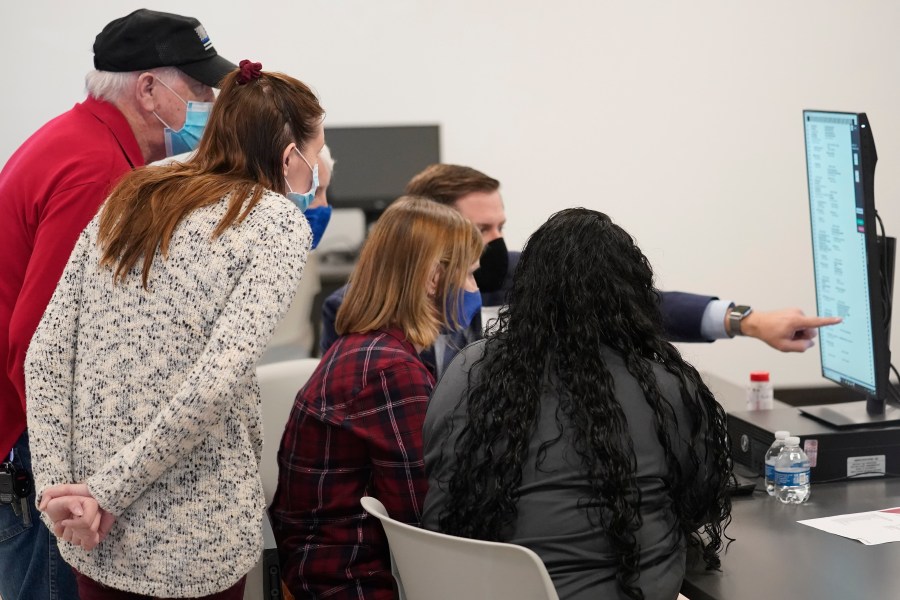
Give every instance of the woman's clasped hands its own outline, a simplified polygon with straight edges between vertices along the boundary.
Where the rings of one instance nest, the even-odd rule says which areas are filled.
[[[45,514],[52,523],[52,531],[58,538],[89,551],[93,550],[109,533],[115,520],[115,515],[102,509],[92,496],[86,484],[61,484],[49,487],[42,494],[38,509]]]

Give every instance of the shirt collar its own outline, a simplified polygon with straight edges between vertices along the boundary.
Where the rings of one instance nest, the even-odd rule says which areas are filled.
[[[127,161],[134,167],[143,166],[145,162],[137,140],[125,116],[112,104],[103,100],[88,96],[79,106],[88,111],[108,128],[115,138]]]

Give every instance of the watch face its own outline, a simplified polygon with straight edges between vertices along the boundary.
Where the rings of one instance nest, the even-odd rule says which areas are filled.
[[[740,305],[732,307],[728,315],[728,324],[729,328],[728,335],[732,337],[743,334],[741,326],[741,321],[752,312],[752,308],[746,305]]]
[[[744,305],[735,306],[732,310],[732,315],[736,317],[743,318],[750,314],[752,312],[752,308],[748,306]]]

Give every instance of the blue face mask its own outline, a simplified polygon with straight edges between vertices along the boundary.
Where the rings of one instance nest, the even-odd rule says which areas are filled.
[[[313,239],[311,249],[316,249],[326,229],[331,217],[332,211],[332,207],[327,205],[307,209],[304,214],[308,221],[312,231]]]
[[[297,193],[292,190],[289,182],[285,179],[289,191],[286,195],[302,212],[306,212],[309,206],[313,201],[319,184],[318,169],[318,163],[313,166],[303,156],[295,146],[294,149],[311,169],[313,178],[311,188],[307,193],[303,194]]]
[[[480,291],[472,291],[461,290],[457,307],[457,314],[455,319],[461,329],[467,329],[473,320],[475,315],[481,310],[482,304],[482,299]]]
[[[213,104],[212,102],[186,101],[160,79],[156,79],[159,83],[169,90],[187,106],[185,122],[180,130],[174,130],[154,112],[158,120],[165,126],[164,135],[167,156],[173,156],[191,151],[197,148],[208,120]]]

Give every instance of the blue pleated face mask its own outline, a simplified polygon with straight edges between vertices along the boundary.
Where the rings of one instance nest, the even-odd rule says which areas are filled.
[[[314,200],[319,183],[318,168],[318,163],[311,166],[295,145],[294,149],[312,171],[312,181],[311,188],[307,193],[303,194],[296,192],[292,190],[289,182],[285,179],[289,191],[286,195],[302,212],[306,212],[309,206]]]
[[[170,91],[187,106],[185,122],[182,128],[176,131],[172,128],[155,112],[153,113],[160,122],[165,126],[164,135],[167,156],[173,156],[191,151],[197,148],[207,123],[213,102],[186,101],[161,79],[156,80]]]
[[[473,320],[475,315],[481,310],[482,304],[482,298],[479,290],[474,291],[462,290],[461,289],[457,305],[457,312],[455,320],[461,330],[469,327]],[[450,303],[448,298],[448,313],[450,310]]]

